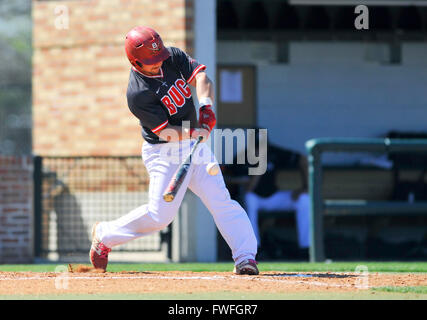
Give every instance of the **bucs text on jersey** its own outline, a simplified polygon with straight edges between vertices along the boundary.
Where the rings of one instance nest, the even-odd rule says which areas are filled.
[[[131,69],[127,93],[128,106],[131,112],[139,119],[142,130],[142,135],[145,141],[154,144],[168,142],[159,138],[156,134],[166,127],[168,124],[181,126],[183,121],[189,121],[191,127],[197,127],[197,115],[189,85],[197,73],[205,70],[206,66],[197,62],[184,52],[178,48],[172,47],[168,47],[171,56],[163,62],[159,75],[149,76],[141,73],[134,68]]]

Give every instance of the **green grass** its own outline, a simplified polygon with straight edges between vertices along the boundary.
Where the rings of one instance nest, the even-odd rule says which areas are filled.
[[[385,287],[380,287],[372,288],[372,290],[377,291],[385,292],[400,293],[408,293],[423,294],[427,294],[427,286],[403,287],[397,287],[387,286]]]
[[[343,262],[321,263],[302,263],[294,262],[290,263],[274,262],[260,262],[259,267],[261,272],[271,271],[286,272],[355,272],[356,268],[362,265],[367,267],[369,272],[394,272],[417,273],[427,273],[427,262]],[[143,272],[152,271],[171,271],[216,272],[230,272],[233,268],[233,263],[148,263],[134,264],[110,263],[108,267],[108,272],[133,271],[139,271]],[[54,272],[58,266],[67,264],[58,262],[53,264],[7,265],[0,265],[0,271],[19,272]]]

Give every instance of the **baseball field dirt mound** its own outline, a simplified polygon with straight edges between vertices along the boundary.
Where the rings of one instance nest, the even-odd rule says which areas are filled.
[[[358,291],[375,287],[395,286],[427,286],[427,278],[425,274],[392,274],[376,273],[368,274],[327,272],[323,273],[309,272],[298,273],[290,272],[263,272],[257,276],[241,276],[235,275],[230,272],[184,272],[180,271],[172,272],[136,272],[128,271],[124,272],[105,273],[85,272],[42,273],[36,272],[0,272],[0,295],[27,295],[59,294],[63,293],[72,294],[110,294],[182,293],[219,292],[261,293],[320,292],[332,292],[336,293]]]

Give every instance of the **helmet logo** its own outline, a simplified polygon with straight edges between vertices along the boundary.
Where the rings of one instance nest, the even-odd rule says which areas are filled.
[[[152,51],[153,54],[157,54],[160,50],[160,47],[158,43],[154,42],[151,45],[151,47],[147,47]]]

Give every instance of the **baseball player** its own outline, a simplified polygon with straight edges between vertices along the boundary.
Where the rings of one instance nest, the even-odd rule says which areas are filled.
[[[209,175],[206,170],[207,163],[191,163],[190,169],[173,201],[169,202],[164,201],[162,194],[180,164],[170,160],[162,148],[166,147],[173,155],[183,158],[199,136],[203,136],[199,147],[203,153],[214,157],[210,149],[205,143],[217,121],[212,110],[214,95],[213,84],[204,71],[207,68],[176,47],[165,47],[159,34],[151,28],[139,25],[128,32],[125,42],[125,50],[131,65],[127,94],[128,108],[139,119],[144,140],[142,148],[142,159],[149,175],[149,201],[116,220],[96,223],[92,229],[92,244],[89,256],[94,267],[106,270],[108,262],[108,255],[112,248],[137,238],[162,230],[172,222],[178,210],[188,186],[203,202],[210,211],[219,230],[231,249],[235,265],[233,273],[255,275],[259,273],[255,259],[257,251],[257,241],[246,212],[236,201],[232,200],[224,182],[222,174]],[[198,119],[190,87],[195,87],[200,106]],[[184,121],[191,126],[183,126]]]

